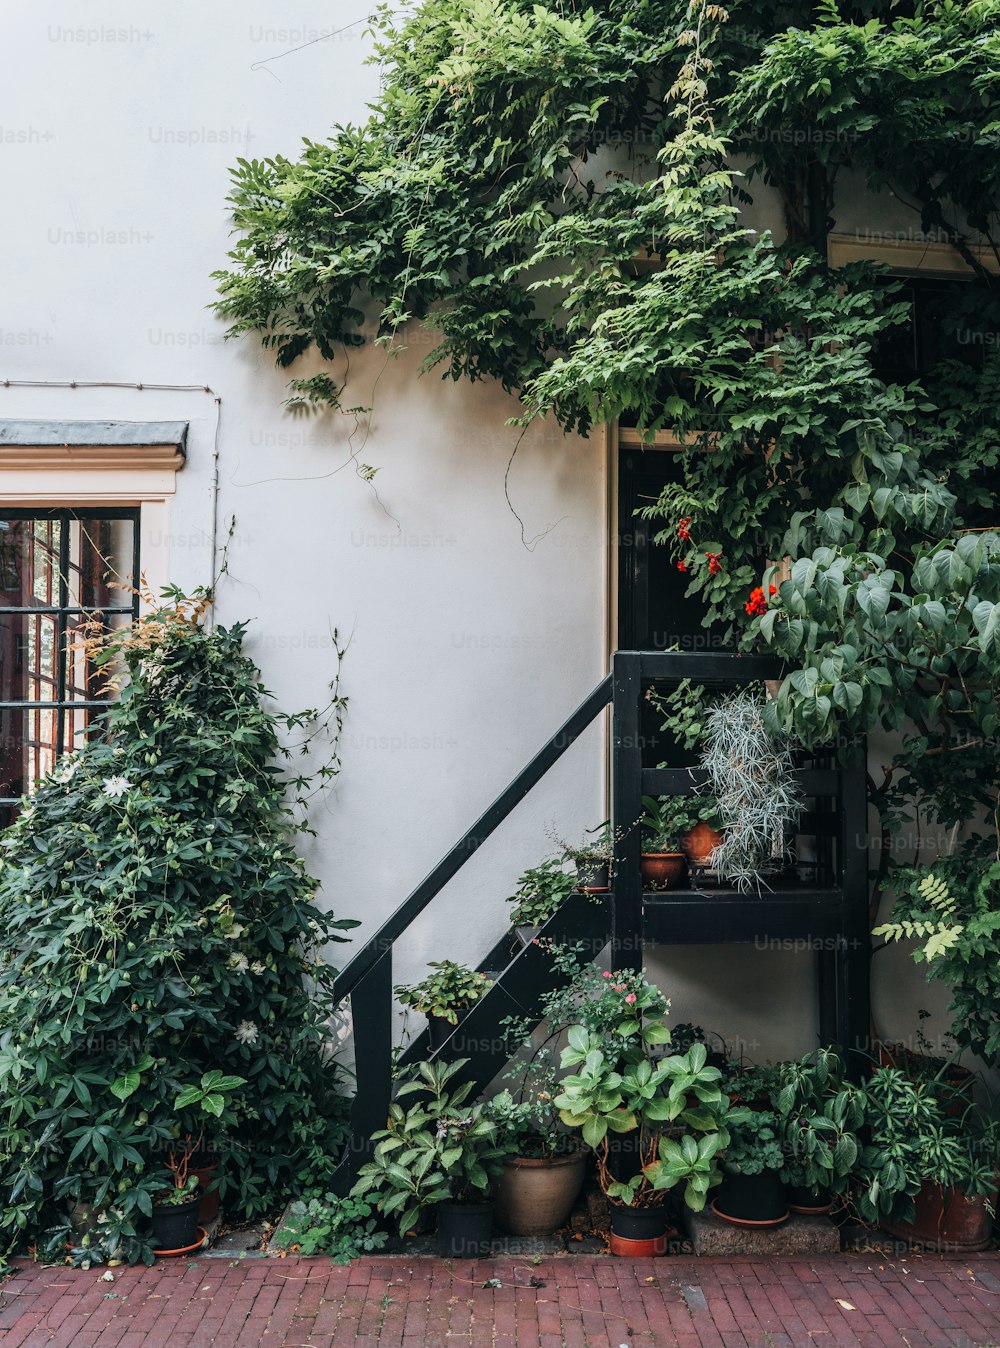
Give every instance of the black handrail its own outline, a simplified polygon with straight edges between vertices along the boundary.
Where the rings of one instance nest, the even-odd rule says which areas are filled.
[[[353,992],[361,980],[466,862],[611,701],[612,695],[612,677],[609,673],[596,687],[545,745],[476,821],[430,873],[416,887],[404,902],[356,954],[336,979],[335,994],[340,1001]]]

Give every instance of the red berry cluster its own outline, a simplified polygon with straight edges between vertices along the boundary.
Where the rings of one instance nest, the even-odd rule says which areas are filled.
[[[722,568],[722,553],[705,552],[705,555],[709,563],[709,569],[710,575],[716,575]]]
[[[678,521],[677,535],[678,539],[685,542],[690,541],[690,529],[691,517],[683,517]]]

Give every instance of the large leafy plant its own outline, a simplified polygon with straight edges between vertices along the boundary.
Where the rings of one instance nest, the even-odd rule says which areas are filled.
[[[256,667],[242,652],[243,625],[209,631],[197,620],[202,606],[178,602],[164,607],[97,647],[96,656],[128,679],[102,730],[42,782],[3,839],[0,867],[0,1226],[3,1249],[65,1241],[68,1205],[76,1203],[100,1212],[103,1252],[127,1259],[151,1258],[146,1234],[152,1194],[163,1182],[165,1157],[195,1138],[206,1160],[219,1165],[222,1200],[234,1218],[256,1217],[329,1179],[345,1135],[344,1077],[333,1060],[326,1022],[332,1011],[333,972],[321,952],[354,924],[323,911],[294,841],[297,822],[276,762],[282,756],[279,728],[301,729],[312,717],[283,717],[271,710]],[[333,714],[338,717],[344,703],[334,691]]]
[[[604,994],[581,1008],[580,1022],[570,1027],[560,1065],[567,1071],[555,1102],[564,1123],[580,1131],[584,1141],[595,1150],[601,1187],[611,1200],[626,1206],[645,1207],[663,1202],[667,1190],[683,1182],[685,1202],[694,1210],[702,1209],[710,1185],[719,1179],[714,1157],[729,1139],[724,1125],[729,1105],[719,1086],[721,1071],[708,1065],[705,1045],[695,1042],[686,1053],[663,1056],[658,1051],[671,1040],[665,1021],[666,1003],[661,993],[637,974],[608,974]],[[623,1173],[610,1147],[611,1137],[630,1135],[633,1173]]]
[[[860,1131],[864,1123],[864,1096],[862,1090],[845,1081],[842,1058],[832,1050],[819,1050],[796,1062],[783,1063],[774,1102],[778,1121],[778,1134],[783,1153],[782,1177],[789,1185],[818,1194],[838,1194],[846,1189],[861,1152]]]
[[[425,1211],[448,1200],[463,1202],[486,1201],[491,1180],[499,1173],[511,1149],[499,1140],[497,1124],[482,1104],[467,1104],[473,1083],[453,1084],[453,1079],[469,1060],[459,1059],[451,1063],[425,1062],[418,1065],[415,1077],[400,1086],[390,1109],[386,1128],[375,1132],[373,1159],[362,1166],[351,1197],[373,1199],[383,1214],[398,1221],[401,1236],[413,1231]],[[401,1098],[414,1097],[408,1108],[399,1102]]]

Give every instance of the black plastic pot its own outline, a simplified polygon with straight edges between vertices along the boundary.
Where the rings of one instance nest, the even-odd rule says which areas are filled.
[[[446,1044],[451,1036],[458,1032],[470,1008],[464,1008],[457,1012],[457,1023],[453,1024],[444,1017],[432,1015],[428,1017],[428,1032],[430,1048],[433,1052],[440,1051]],[[453,1055],[461,1051],[461,1040],[451,1045],[449,1052]]]
[[[172,1205],[154,1205],[152,1217],[153,1235],[153,1249],[161,1251],[172,1251],[186,1249],[197,1240],[201,1199],[200,1194],[182,1204]]]
[[[736,1224],[779,1224],[789,1216],[784,1186],[777,1171],[766,1170],[758,1175],[726,1174],[712,1207],[717,1215]]]
[[[812,1214],[818,1215],[828,1212],[832,1206],[833,1200],[830,1190],[818,1187],[798,1186],[789,1185],[787,1191],[787,1197],[788,1205],[792,1211],[807,1215]]]
[[[664,1235],[667,1228],[667,1214],[664,1206],[648,1207],[629,1207],[612,1203],[610,1207],[611,1213],[611,1229],[614,1234],[629,1240],[655,1240]]]
[[[443,1202],[438,1205],[438,1251],[443,1258],[464,1258],[487,1257],[491,1253],[494,1206],[492,1202],[469,1204],[454,1202]]]
[[[598,892],[607,890],[610,885],[610,864],[606,862],[577,861],[577,868],[578,889],[585,892]]]

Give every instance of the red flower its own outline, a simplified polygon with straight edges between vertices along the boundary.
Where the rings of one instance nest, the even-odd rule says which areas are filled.
[[[677,564],[678,571],[683,572],[687,572],[688,568],[685,562],[679,561]]]
[[[683,517],[678,521],[677,536],[681,541],[690,541],[690,535],[689,528],[691,521],[691,517]]]
[[[769,587],[769,594],[772,596],[778,593],[778,587],[772,583]]]
[[[709,562],[709,570],[711,575],[717,574],[722,568],[722,554],[705,551],[705,555]]]
[[[761,616],[768,611],[768,603],[763,591],[762,587],[757,587],[751,591],[749,602],[744,603],[745,612],[751,617]]]

